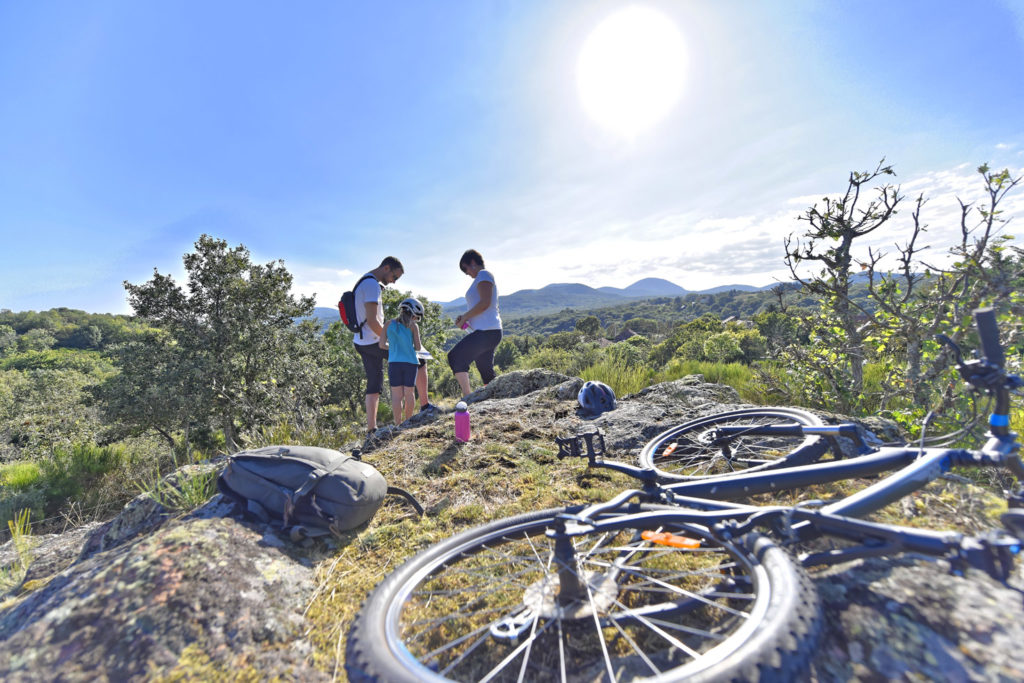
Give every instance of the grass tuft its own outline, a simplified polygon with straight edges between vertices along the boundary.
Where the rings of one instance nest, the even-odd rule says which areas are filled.
[[[5,593],[20,584],[23,580],[33,559],[32,551],[35,545],[35,541],[31,536],[30,511],[22,508],[8,523],[11,539],[15,553],[14,562],[8,567],[0,568],[0,593]]]

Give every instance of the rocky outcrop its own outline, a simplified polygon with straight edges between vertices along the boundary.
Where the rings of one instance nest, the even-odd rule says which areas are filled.
[[[0,612],[0,676],[6,681],[62,680],[77,681],[145,679],[159,673],[170,676],[178,666],[206,671],[213,677],[249,669],[252,678],[324,679],[328,676],[307,665],[310,647],[303,639],[303,611],[314,589],[313,570],[295,549],[274,534],[233,518],[233,506],[224,504],[220,496],[186,516],[175,518],[143,496],[134,502],[118,522],[70,535],[70,545],[61,538],[46,538],[34,551],[40,557],[31,567],[20,599],[8,601]],[[117,542],[118,528],[146,528],[143,533],[128,533],[129,540]],[[54,569],[66,561],[68,565],[49,577],[35,578],[38,568]],[[78,543],[78,556],[70,559],[67,549]],[[140,508],[151,510],[145,518],[139,515]]]
[[[816,678],[822,681],[1024,681],[1024,665],[1016,649],[1024,633],[1024,596],[1021,591],[1020,573],[1012,583],[1017,587],[1004,585],[977,571],[966,577],[951,574],[945,562],[901,559],[875,559],[841,565],[815,576],[827,619],[827,627],[812,668]]]
[[[0,679],[13,680],[174,679],[177,671],[187,678],[314,680],[330,678],[334,672],[319,669],[308,640],[305,611],[316,590],[313,563],[305,553],[271,531],[246,521],[219,496],[187,514],[175,513],[150,496],[137,497],[115,520],[35,540],[34,559],[21,586],[0,599]],[[1024,603],[1021,592],[974,571],[967,577],[951,575],[943,561],[865,560],[814,573],[826,612],[826,630],[809,676],[814,680],[1024,680],[1014,645],[1024,639]],[[610,451],[626,460],[662,430],[693,417],[743,407],[736,391],[695,376],[660,384],[621,398],[617,409],[592,419],[580,413],[574,400],[583,380],[541,370],[505,374],[471,396],[474,427],[491,437],[512,440],[602,428]],[[368,455],[391,439],[442,432],[451,415],[423,415],[398,428],[384,429],[361,446]],[[16,555],[10,543],[0,547],[0,567],[10,567]],[[884,432],[893,426],[877,423],[871,429]],[[445,450],[437,460],[455,458]],[[1019,572],[1010,583],[1021,586]]]

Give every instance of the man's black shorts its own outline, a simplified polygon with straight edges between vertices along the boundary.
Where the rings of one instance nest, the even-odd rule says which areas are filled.
[[[356,344],[355,347],[362,360],[367,380],[365,394],[380,394],[383,386],[383,366],[389,356],[387,350],[381,348],[377,343],[363,345]]]

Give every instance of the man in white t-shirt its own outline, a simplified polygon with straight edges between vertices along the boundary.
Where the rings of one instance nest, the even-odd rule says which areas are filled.
[[[379,266],[364,276],[353,290],[357,320],[362,326],[361,331],[354,335],[353,342],[362,360],[367,380],[365,398],[368,432],[373,433],[377,427],[377,412],[380,394],[383,386],[383,368],[387,361],[387,351],[380,348],[378,342],[383,333],[384,315],[382,297],[382,287],[396,282],[404,273],[404,268],[397,258],[388,255]],[[426,362],[422,362],[416,378],[416,384],[422,411],[437,409],[428,403]]]

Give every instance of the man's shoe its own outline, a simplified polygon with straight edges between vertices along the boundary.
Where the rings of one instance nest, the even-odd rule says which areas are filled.
[[[437,413],[441,410],[435,405],[428,402],[421,407],[419,413]]]

